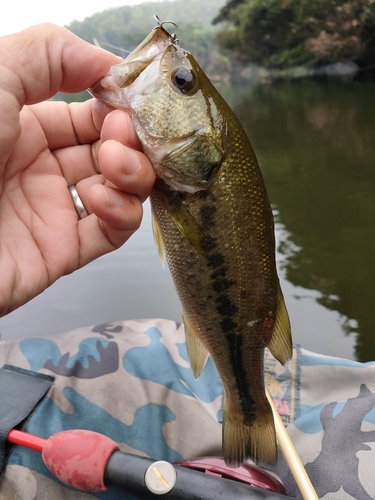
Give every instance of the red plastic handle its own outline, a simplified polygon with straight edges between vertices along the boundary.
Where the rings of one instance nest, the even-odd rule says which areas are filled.
[[[103,491],[107,489],[104,480],[105,469],[108,461],[113,452],[119,450],[118,444],[106,436],[96,432],[80,429],[68,430],[57,433],[46,439],[13,429],[8,433],[7,440],[12,443],[42,452],[43,461],[49,470],[59,479],[66,484],[85,491]]]
[[[113,452],[120,449],[118,444],[107,436],[96,432],[80,429],[61,431],[53,435],[48,439],[43,449],[42,456],[44,462],[48,469],[59,479],[66,484],[85,491],[103,491],[107,489],[104,483],[104,475],[106,466],[109,459]]]
[[[8,441],[21,446],[36,450],[37,451],[42,452],[42,451],[47,440],[43,438],[30,434],[14,429],[12,429],[7,436]]]

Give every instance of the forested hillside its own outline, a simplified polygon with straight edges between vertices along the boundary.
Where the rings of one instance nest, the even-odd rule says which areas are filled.
[[[209,75],[215,79],[229,72],[229,59],[219,50],[215,40],[219,28],[213,25],[212,21],[224,4],[224,0],[173,0],[175,1],[151,2],[133,6],[127,6],[106,10],[87,18],[82,22],[75,21],[68,26],[69,29],[82,38],[92,43],[95,38],[101,46],[124,57],[126,53],[117,48],[122,48],[129,52],[143,40],[155,25],[154,14],[158,15],[161,20],[170,20],[176,23],[179,27],[167,26],[168,30],[176,33],[182,46],[191,52]]]
[[[222,48],[230,49],[238,59],[245,63],[252,62],[263,66],[283,68],[290,66],[307,65],[315,67],[340,62],[355,62],[362,67],[368,67],[375,64],[375,0],[228,0],[215,19],[215,23],[221,23],[222,28],[219,34],[219,40]]]
[[[133,6],[126,6],[105,10],[90,17],[81,22],[76,21],[67,26],[70,30],[91,43],[97,42],[105,48],[125,57],[155,26],[154,13],[162,20],[172,20],[178,27],[168,26],[168,30],[176,33],[181,45],[192,53],[211,79],[224,81],[255,77],[254,65],[262,68],[277,69],[277,73],[263,70],[264,75],[279,75],[275,77],[319,76],[322,67],[336,63],[355,63],[363,68],[375,68],[375,0],[226,0],[166,0],[162,2],[151,2]],[[292,72],[288,68],[302,65],[304,71]]]

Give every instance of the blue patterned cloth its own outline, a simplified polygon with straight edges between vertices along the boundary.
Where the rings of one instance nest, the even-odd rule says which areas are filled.
[[[122,451],[170,461],[201,456],[221,454],[221,418],[223,394],[221,382],[210,358],[199,380],[195,381],[188,362],[183,326],[167,320],[155,319],[140,321],[124,321],[84,328],[51,337],[26,339],[0,343],[0,366],[6,363],[56,376],[55,384],[30,417],[24,430],[46,438],[59,431],[80,428],[101,432],[118,442]],[[267,385],[317,491],[319,498],[330,500],[371,499],[375,497],[374,465],[375,461],[375,363],[364,364],[317,355],[295,346],[292,360],[283,368],[267,351],[265,358],[265,377]],[[4,478],[0,486],[0,500],[101,499],[135,500],[131,495],[109,489],[101,493],[79,492],[62,484],[49,473],[38,452],[14,446],[8,460]],[[279,459],[273,470],[282,480],[290,496],[302,497],[280,453]]]

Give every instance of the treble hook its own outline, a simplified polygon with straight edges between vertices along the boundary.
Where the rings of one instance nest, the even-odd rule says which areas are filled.
[[[168,33],[174,43],[178,41],[176,36],[175,34],[171,34],[165,30],[164,25],[167,24],[171,24],[176,27],[178,27],[177,24],[172,21],[167,20],[165,21],[161,21],[158,15],[156,15],[155,13],[154,18],[157,23],[157,25],[167,33]]]

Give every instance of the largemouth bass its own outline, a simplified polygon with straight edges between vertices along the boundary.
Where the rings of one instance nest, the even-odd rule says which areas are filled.
[[[236,466],[248,458],[269,464],[276,460],[277,450],[272,412],[265,395],[263,367],[264,350],[267,345],[275,358],[284,363],[291,357],[292,347],[289,319],[281,292],[275,264],[275,248],[273,216],[261,173],[250,142],[234,114],[191,55],[177,44],[177,40],[160,24],[123,62],[112,67],[109,73],[89,90],[92,95],[114,107],[130,112],[139,138],[157,173],[157,179],[151,195],[155,237],[161,255],[165,254],[181,302],[189,356],[195,377],[199,376],[210,352],[220,375],[224,389],[223,430],[223,454],[227,465]]]

